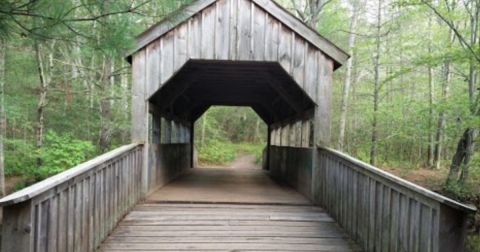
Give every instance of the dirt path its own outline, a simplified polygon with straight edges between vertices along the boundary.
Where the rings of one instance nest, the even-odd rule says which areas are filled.
[[[255,168],[259,169],[260,167],[255,161],[257,160],[256,159],[255,155],[251,155],[245,154],[247,155],[241,155],[239,156],[233,161],[228,165],[228,168],[238,169],[247,168]]]

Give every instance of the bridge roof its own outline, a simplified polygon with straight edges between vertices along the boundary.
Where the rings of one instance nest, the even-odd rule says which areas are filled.
[[[316,47],[335,62],[335,68],[340,67],[350,56],[343,50],[313,29],[308,26],[274,1],[270,0],[250,0],[281,22],[282,24],[296,32],[301,37],[302,37]],[[133,50],[128,53],[127,60],[131,63],[131,58],[134,53],[140,50],[178,26],[185,22],[193,16],[215,3],[222,0],[195,0],[190,4],[185,6],[174,12],[136,37],[136,44]]]

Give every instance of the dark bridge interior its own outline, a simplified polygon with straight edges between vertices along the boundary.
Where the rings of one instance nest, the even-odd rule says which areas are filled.
[[[249,106],[269,125],[292,117],[314,108],[315,104],[309,97],[282,68],[277,62],[225,61],[191,60],[180,70],[150,98],[150,102],[154,103],[161,114],[166,118],[179,119],[191,122],[197,120],[211,105],[245,106]]]

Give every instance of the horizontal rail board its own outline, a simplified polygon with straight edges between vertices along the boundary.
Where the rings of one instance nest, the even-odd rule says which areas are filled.
[[[94,168],[105,163],[113,158],[123,154],[139,146],[138,144],[130,144],[118,148],[95,158],[49,178],[30,186],[23,189],[0,199],[0,206],[5,206],[14,204],[26,201],[35,197],[69,180],[89,171]]]

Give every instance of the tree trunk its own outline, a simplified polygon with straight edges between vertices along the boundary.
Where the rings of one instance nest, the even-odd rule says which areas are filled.
[[[469,176],[470,162],[474,154],[475,148],[475,142],[478,135],[478,125],[468,125],[462,136],[457,144],[457,147],[450,166],[449,175],[446,182],[447,186],[457,183],[462,187],[464,186]],[[477,84],[477,67],[474,60],[470,59],[469,65],[468,82],[468,88],[470,116],[477,119],[480,115],[479,108],[479,100]],[[478,37],[479,29],[480,7],[477,2],[473,1],[468,3],[468,7],[471,8],[470,22],[469,25],[470,31],[469,46],[474,47],[480,44],[480,40]]]
[[[457,182],[463,186],[468,177],[469,164],[472,157],[474,153],[475,139],[478,133],[478,130],[471,128],[467,128],[464,132],[462,136],[457,145],[456,151],[453,157],[449,173],[446,184],[449,186]],[[458,176],[461,171],[460,177]]]
[[[446,123],[446,115],[445,111],[440,111],[437,124],[437,130],[435,138],[434,157],[434,164],[436,169],[440,169],[441,164],[441,160],[442,146],[444,139],[444,134]],[[444,63],[443,70],[442,96],[442,99],[447,100],[449,92],[450,72],[450,60],[446,59]]]
[[[111,142],[111,109],[110,92],[112,81],[111,83],[112,70],[111,66],[112,62],[110,57],[105,57],[103,67],[103,74],[101,82],[102,82],[102,89],[103,97],[100,102],[100,138],[99,142],[100,150],[103,154],[110,146]]]
[[[343,89],[341,105],[340,114],[339,131],[339,135],[337,145],[337,150],[343,151],[344,147],[345,131],[347,114],[348,106],[349,92],[351,81],[352,70],[353,60],[352,56],[351,57],[347,62],[345,75]],[[357,24],[358,9],[354,4],[353,8],[352,15],[350,23],[349,44],[349,50],[350,54],[353,55],[353,49],[355,45],[355,41],[356,37],[355,32]]]
[[[427,165],[428,167],[432,167],[434,162],[434,151],[435,147],[434,128],[434,107],[433,109],[434,103],[434,97],[435,85],[433,75],[433,69],[430,65],[428,68],[429,94],[429,111],[428,134],[428,142]],[[428,48],[429,54],[432,54],[432,19],[430,16],[429,21],[429,44]]]
[[[6,136],[6,123],[5,104],[4,95],[5,77],[6,71],[5,67],[6,53],[6,47],[4,39],[0,39],[0,197],[5,196],[5,177],[4,154],[4,139]]]
[[[371,165],[375,165],[377,157],[377,141],[378,135],[377,130],[377,126],[379,98],[379,86],[380,54],[380,43],[382,15],[382,0],[378,0],[377,21],[376,46],[376,50],[374,58],[374,79],[373,102],[373,112],[372,131],[371,140],[370,163]]]
[[[36,119],[37,123],[36,128],[36,147],[37,151],[36,166],[38,168],[42,165],[41,152],[41,148],[43,147],[45,126],[44,123],[44,110],[47,103],[46,99],[47,99],[48,90],[50,79],[47,75],[43,60],[42,49],[39,43],[36,41],[34,45],[34,49],[36,57],[38,73],[39,74],[40,86],[39,100],[37,106],[37,115]],[[51,68],[53,65],[53,54],[50,52],[48,56],[48,63],[49,73],[51,72]]]
[[[260,119],[257,118],[255,130],[254,139],[253,138],[254,142],[259,142],[260,140]]]

